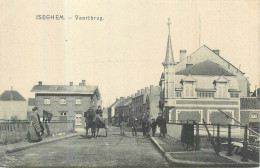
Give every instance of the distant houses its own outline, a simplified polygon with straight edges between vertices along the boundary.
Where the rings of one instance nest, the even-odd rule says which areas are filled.
[[[36,85],[34,85],[31,91],[35,94],[35,106],[38,107],[39,114],[42,116],[44,110],[53,113],[53,120],[65,120],[63,121],[70,120],[75,121],[75,126],[81,128],[85,126],[84,112],[88,110],[91,106],[92,107],[97,110],[97,106],[101,104],[101,96],[99,91],[98,86],[94,86],[86,85],[85,80],[81,80],[83,82],[78,85],[73,85],[73,81],[68,85],[44,85],[41,81]],[[34,104],[29,104],[32,105]]]
[[[17,91],[13,90],[5,90],[0,96],[0,120],[26,120],[27,118],[27,102],[25,98]]]
[[[123,112],[127,120],[127,122],[129,125],[134,118],[135,118],[139,120],[141,119],[143,115],[148,115],[151,117],[155,118],[158,116],[159,110],[160,91],[160,87],[151,85],[151,86],[137,91],[136,93],[130,96],[126,97],[121,97],[120,99],[116,99],[116,100],[108,109],[108,121],[114,125],[118,125],[121,116]]]

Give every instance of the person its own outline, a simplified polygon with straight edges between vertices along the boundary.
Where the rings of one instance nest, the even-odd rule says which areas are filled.
[[[134,118],[132,124],[132,135],[133,137],[137,137],[137,134],[138,122],[137,118]]]
[[[42,137],[44,130],[43,125],[41,123],[39,114],[37,113],[39,108],[35,107],[31,110],[34,112],[30,115],[29,120],[30,124],[28,134],[28,141],[32,143],[33,142],[40,142],[42,139],[41,135]]]
[[[161,130],[162,123],[163,117],[162,119],[161,113],[159,113],[157,119],[156,118],[156,123],[160,129],[160,133],[159,136],[160,138],[162,133]]]
[[[84,114],[86,126],[86,135],[88,135],[88,129],[91,128],[92,137],[94,135],[95,127],[95,122],[94,122],[96,117],[95,112],[92,106],[84,113]]]
[[[53,115],[53,114],[45,110],[43,110],[43,122],[45,126],[47,134],[47,136],[50,136],[50,132],[48,124],[51,120]]]
[[[153,117],[151,126],[152,128],[152,136],[155,136],[156,128],[157,127],[155,119]]]
[[[103,115],[103,113],[101,109],[101,106],[98,106],[98,109],[95,111],[97,115],[98,116],[102,117]]]
[[[165,137],[166,132],[167,134],[166,120],[165,115],[162,120],[161,126],[160,129],[161,134],[162,132],[162,137]]]
[[[146,128],[146,124],[147,120],[146,122],[146,117],[147,116],[143,115],[142,120],[142,128],[143,136],[147,135],[146,134],[146,130],[147,132]]]
[[[126,119],[124,115],[124,113],[122,113],[122,115],[120,117],[120,135],[125,135],[125,131]]]

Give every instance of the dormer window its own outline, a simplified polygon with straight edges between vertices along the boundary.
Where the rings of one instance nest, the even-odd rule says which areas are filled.
[[[186,78],[181,81],[183,89],[182,98],[196,98],[197,96],[196,91],[195,93],[196,85],[196,80],[189,74]]]
[[[216,80],[214,82],[216,90],[216,94],[215,98],[229,98],[228,85],[229,80],[222,75],[223,76],[221,76]]]

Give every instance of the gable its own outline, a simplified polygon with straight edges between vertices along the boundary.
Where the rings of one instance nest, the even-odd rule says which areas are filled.
[[[211,49],[204,45],[195,51],[190,55],[191,59],[191,63],[194,65],[205,61],[207,60],[211,60],[210,61],[220,65],[222,67],[231,73],[235,74],[236,75],[241,75],[245,74],[229,62],[222,57],[214,53]],[[175,72],[180,71],[184,69],[186,69],[187,58],[175,66]],[[226,74],[225,76],[227,76]]]

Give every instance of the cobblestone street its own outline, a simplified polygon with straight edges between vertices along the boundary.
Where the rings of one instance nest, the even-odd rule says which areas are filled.
[[[129,166],[162,167],[168,166],[168,163],[157,150],[148,138],[143,137],[140,132],[138,137],[134,139],[131,135],[131,132],[126,132],[126,136],[123,137],[119,135],[119,128],[115,128],[109,132],[109,136],[105,138],[105,132],[102,130],[99,137],[95,139],[86,138],[83,134],[75,137],[66,139],[56,142],[39,146],[25,150],[9,154],[7,154],[0,159],[0,165],[3,166],[73,166],[96,167],[119,166]]]

